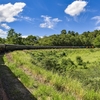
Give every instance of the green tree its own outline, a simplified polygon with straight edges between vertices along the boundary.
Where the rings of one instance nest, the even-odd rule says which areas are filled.
[[[24,44],[22,42],[22,38],[20,33],[17,33],[13,30],[15,29],[11,29],[8,31],[8,35],[7,38],[6,43],[11,44]]]
[[[98,36],[94,39],[93,44],[95,47],[100,47],[100,35]]]
[[[64,28],[61,32],[61,34],[66,34],[67,33],[65,29]]]
[[[37,43],[37,37],[32,35],[30,35],[24,39],[24,44],[29,45],[33,45]]]
[[[5,39],[0,37],[0,44],[4,44],[5,43]]]

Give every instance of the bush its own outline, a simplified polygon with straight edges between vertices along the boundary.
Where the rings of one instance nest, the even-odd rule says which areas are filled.
[[[69,69],[73,69],[77,67],[76,66],[73,61],[69,58],[67,59],[62,59],[61,66],[60,67],[60,71],[65,72]]]
[[[67,53],[64,52],[60,53],[60,57],[66,56],[66,54]]]
[[[84,61],[83,64],[84,69],[87,69],[86,63]]]
[[[62,60],[61,64],[64,65],[74,65],[73,61],[69,58],[67,59],[62,59]]]
[[[77,56],[76,59],[76,61],[78,65],[82,65],[83,63],[83,61],[81,57],[79,56]]]
[[[57,65],[57,60],[55,58],[49,57],[51,58],[46,58],[42,61],[43,67],[49,70],[55,70]]]

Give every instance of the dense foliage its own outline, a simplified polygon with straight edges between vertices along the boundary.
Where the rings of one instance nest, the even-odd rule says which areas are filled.
[[[6,39],[2,38],[0,38],[0,43],[15,44],[32,45],[47,46],[91,46],[100,47],[100,30],[95,30],[92,32],[86,31],[88,32],[84,32],[81,34],[78,33],[73,31],[69,31],[67,32],[66,30],[62,30],[60,34],[54,34],[49,36],[45,36],[42,38],[41,38],[38,36],[29,35],[29,36],[25,38],[24,39],[20,33],[17,33],[13,30],[15,29],[12,29],[8,31],[8,34]]]

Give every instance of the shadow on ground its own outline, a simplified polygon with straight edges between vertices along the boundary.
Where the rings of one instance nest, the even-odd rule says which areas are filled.
[[[8,99],[9,100],[37,100],[30,92],[18,79],[14,74],[15,73],[11,73],[13,72],[4,64],[3,58],[3,54],[0,54],[0,76],[2,83],[4,89],[7,95]]]

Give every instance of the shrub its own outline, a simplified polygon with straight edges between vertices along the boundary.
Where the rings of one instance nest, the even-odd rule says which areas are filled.
[[[61,58],[62,57],[67,55],[65,54],[67,53],[64,52],[60,53]]]
[[[67,59],[62,59],[61,66],[60,65],[60,70],[61,72],[65,72],[69,69],[73,69],[77,67],[76,66],[73,61],[69,58]]]
[[[84,61],[83,64],[84,69],[87,69],[86,63]]]
[[[57,60],[54,58],[51,57],[49,58],[50,57],[46,58],[42,61],[42,63],[44,67],[45,68],[49,70],[55,70],[57,65]]]
[[[67,59],[62,59],[62,60],[61,64],[64,65],[74,65],[73,61],[69,58]]]
[[[83,61],[81,57],[79,56],[77,56],[76,59],[76,61],[78,65],[82,65],[83,63]]]

